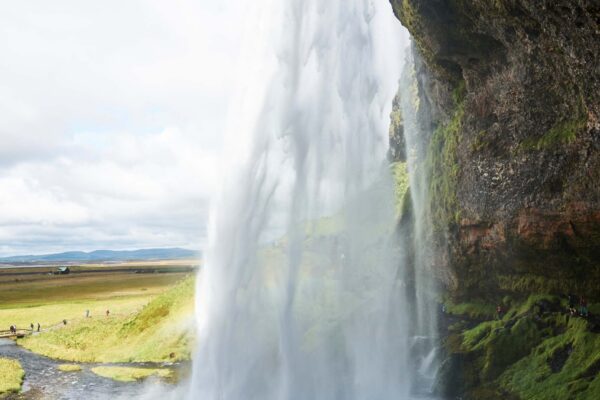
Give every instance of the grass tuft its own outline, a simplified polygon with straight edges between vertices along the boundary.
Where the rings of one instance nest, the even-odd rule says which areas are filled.
[[[62,371],[63,372],[78,372],[82,370],[81,366],[76,364],[63,364],[58,366],[58,370]]]
[[[151,376],[156,376],[162,378],[168,379],[172,377],[173,373],[170,369],[162,368],[145,368],[125,367],[103,366],[91,368],[91,371],[100,376],[122,382],[133,382],[145,379]]]
[[[16,360],[4,358],[0,358],[0,395],[11,393],[16,393],[20,391],[25,374],[19,362]]]

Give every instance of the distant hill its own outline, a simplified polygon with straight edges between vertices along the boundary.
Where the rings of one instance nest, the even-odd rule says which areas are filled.
[[[152,248],[150,249],[128,250],[97,250],[89,252],[77,251],[39,255],[29,255],[13,256],[0,258],[0,262],[9,263],[50,262],[82,262],[105,261],[155,260],[180,259],[200,257],[201,252],[180,248]]]

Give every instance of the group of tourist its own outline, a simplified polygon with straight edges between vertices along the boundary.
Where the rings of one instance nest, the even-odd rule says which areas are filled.
[[[11,325],[9,329],[12,334],[16,334],[17,332],[17,326],[15,325]],[[30,325],[30,328],[31,332],[34,332],[36,327],[35,326],[32,322]],[[37,332],[40,332],[41,328],[41,327],[40,323],[37,323]]]
[[[589,316],[589,312],[588,308],[587,301],[584,296],[578,296],[570,294],[568,296],[568,305],[569,313],[574,316],[578,315],[585,318]],[[579,297],[579,301],[576,300]],[[579,303],[577,307],[575,306]]]
[[[16,334],[17,330],[17,326],[15,325],[11,325],[9,329],[12,334]],[[31,322],[30,327],[31,332],[35,332],[36,331],[36,327],[33,322],[32,324]],[[90,317],[90,311],[86,309],[85,317],[88,318]],[[37,332],[40,332],[41,328],[41,326],[39,322],[37,324]],[[106,312],[106,316],[109,317],[111,311],[107,309]],[[63,325],[67,325],[67,321],[68,320],[64,319],[62,321]]]

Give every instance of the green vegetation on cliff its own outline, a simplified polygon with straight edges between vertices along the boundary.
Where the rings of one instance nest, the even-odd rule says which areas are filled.
[[[396,215],[399,219],[409,211],[411,199],[410,198],[409,177],[406,162],[397,162],[392,164],[392,171],[394,179],[394,191]]]
[[[189,359],[193,340],[194,277],[188,277],[151,301],[138,312],[128,316],[116,316],[91,318],[18,341],[21,345],[37,353],[63,360],[85,362],[116,362],[171,361]]]
[[[449,398],[478,399],[600,399],[600,322],[598,305],[589,306],[593,316],[588,319],[567,315],[564,294],[576,293],[599,302],[600,212],[600,148],[599,144],[600,80],[595,70],[600,60],[598,36],[598,7],[592,2],[563,1],[559,2],[524,0],[465,1],[391,0],[394,12],[412,34],[418,61],[419,95],[427,106],[418,122],[427,130],[434,125],[425,167],[430,181],[430,215],[434,230],[434,257],[447,290],[446,297],[463,303],[447,304],[443,327],[448,328],[446,343],[450,356],[444,360],[440,386],[446,386]],[[508,310],[500,319],[494,318],[498,303]]]
[[[559,399],[600,399],[600,336],[595,316],[586,319],[567,314],[565,300],[552,295],[533,295],[522,302],[515,302],[503,314],[501,319],[481,318],[486,313],[473,313],[473,310],[491,310],[493,306],[481,304],[447,305],[448,314],[464,318],[450,327],[450,334],[446,341],[446,346],[454,363],[445,364],[445,377],[452,376],[451,368],[460,365],[459,378],[454,371],[453,382],[447,382],[453,389],[466,394],[466,398],[481,399],[513,398],[539,400],[552,398]],[[507,303],[511,303],[510,299],[505,299]]]
[[[499,379],[500,386],[526,399],[539,400],[551,398],[560,399],[600,399],[600,351],[600,335],[591,331],[590,322],[584,319],[562,315],[542,317],[538,323],[547,333],[539,345],[532,350],[528,355],[510,367]]]
[[[429,194],[431,203],[430,208],[435,229],[441,230],[458,221],[460,217],[457,199],[457,193],[459,169],[458,156],[458,147],[465,110],[464,105],[465,86],[463,81],[454,91],[455,110],[449,122],[437,128],[432,135],[426,161],[426,167],[430,183]]]
[[[585,128],[587,121],[587,117],[579,117],[572,119],[558,122],[542,136],[538,138],[529,138],[522,143],[522,148],[527,149],[534,149],[538,150],[550,148],[571,143],[576,139],[577,134]]]

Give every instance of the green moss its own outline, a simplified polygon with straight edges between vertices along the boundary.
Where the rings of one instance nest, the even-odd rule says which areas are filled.
[[[461,80],[456,86],[453,90],[452,93],[452,97],[454,102],[457,106],[463,103],[466,97],[467,92],[466,88],[466,84],[464,80]]]
[[[541,334],[532,318],[520,318],[510,326],[504,321],[486,321],[463,333],[463,349],[469,352],[474,352],[479,355],[480,372],[479,370],[480,379],[488,382],[493,380],[512,364],[528,354],[531,350],[541,339]]]
[[[492,379],[498,376],[509,366],[523,357],[530,353],[531,349],[541,341],[541,333],[532,318],[521,318],[509,329],[504,328],[492,331],[489,339],[485,346],[485,360],[484,367],[482,372],[486,379]]]
[[[459,171],[457,152],[464,113],[464,104],[461,102],[456,105],[455,111],[451,119],[447,124],[437,128],[432,136],[426,161],[426,166],[430,179],[430,189],[429,193],[430,199],[430,209],[434,230],[446,230],[448,225],[458,222],[460,216],[457,198],[457,186]],[[456,97],[460,101],[458,93]]]
[[[391,168],[394,180],[394,186],[395,208],[397,217],[401,218],[407,210],[410,205],[406,203],[410,201],[409,183],[409,179],[407,167],[407,162],[397,162],[392,164]]]
[[[476,135],[471,144],[471,151],[475,153],[480,151],[484,149],[488,146],[489,142],[486,140],[487,132],[483,130]]]
[[[559,145],[568,144],[574,141],[578,133],[585,128],[587,120],[585,117],[579,117],[569,120],[558,122],[542,136],[538,138],[529,138],[522,142],[521,148],[525,150],[541,150],[555,147]]]
[[[600,335],[590,332],[588,321],[578,318],[565,317],[552,320],[556,327],[562,329],[564,333],[548,337],[527,356],[510,367],[499,379],[499,384],[505,389],[515,393],[521,397],[534,400],[551,399],[600,399],[600,378],[598,374],[600,370]]]
[[[465,390],[471,398],[477,393],[501,393],[503,398],[516,398],[537,400],[548,399],[600,399],[600,335],[592,331],[592,323],[585,319],[571,316],[564,311],[564,300],[557,296],[537,293],[517,303],[514,299],[505,299],[504,304],[514,303],[502,320],[488,320],[461,332],[457,343],[455,330],[451,336],[454,342],[446,342],[446,348],[452,353],[461,354],[463,359],[468,361],[462,375]],[[458,309],[468,309],[474,307],[467,303],[453,306]],[[547,308],[543,314],[540,308],[542,304]],[[475,304],[475,309],[484,306]]]
[[[462,342],[463,348],[469,351],[476,350],[482,341],[489,336],[492,331],[502,326],[502,321],[487,321],[479,324],[473,328],[465,331],[462,336]]]
[[[535,294],[528,297],[526,301],[519,306],[515,308],[516,315],[522,315],[533,312],[537,312],[539,303],[546,303],[553,304],[557,306],[561,303],[560,298],[554,295],[544,294]]]

